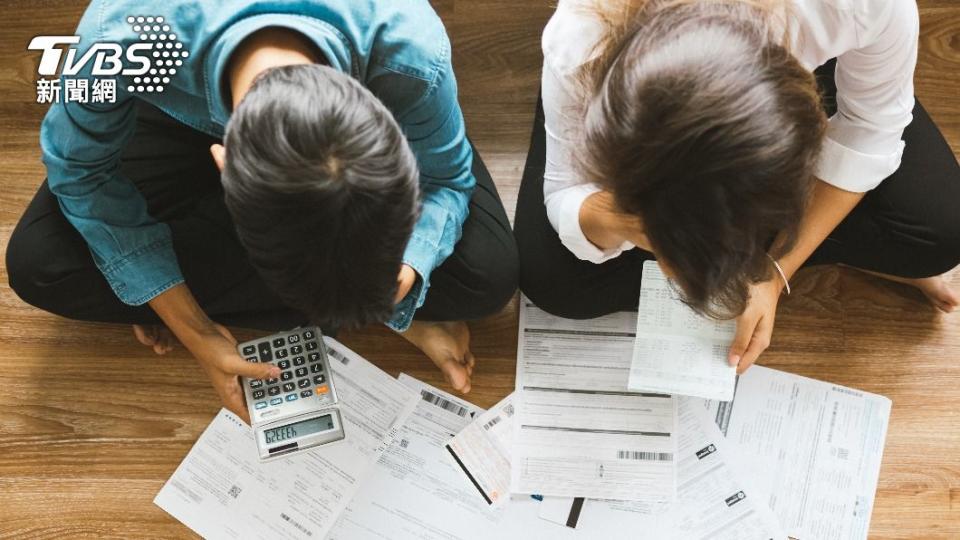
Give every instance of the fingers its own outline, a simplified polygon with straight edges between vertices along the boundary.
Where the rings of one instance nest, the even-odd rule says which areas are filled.
[[[743,355],[738,365],[737,370],[738,374],[745,372],[759,357],[768,347],[771,341],[773,326],[773,322],[771,318],[764,317],[758,322],[753,336],[747,349]]]
[[[228,373],[242,376],[254,379],[263,379],[276,378],[280,376],[280,369],[275,365],[252,362],[247,362],[240,357],[235,355],[229,360],[225,364],[221,369]]]
[[[730,348],[728,355],[728,363],[732,366],[737,366],[746,352],[748,348],[756,328],[757,318],[751,314],[746,312],[737,319],[735,336]]]

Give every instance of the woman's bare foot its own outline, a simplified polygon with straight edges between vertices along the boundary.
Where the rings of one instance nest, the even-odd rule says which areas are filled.
[[[468,326],[463,322],[432,322],[414,321],[407,331],[400,334],[426,354],[439,368],[447,382],[455,389],[463,393],[468,393],[471,388],[471,378],[475,363],[475,359],[469,348],[470,342],[470,335]]]
[[[946,313],[954,311],[960,304],[960,295],[951,286],[945,275],[933,276],[934,277],[911,279],[905,282],[916,287],[924,293],[935,307]]]
[[[930,301],[934,306],[945,313],[949,313],[955,310],[960,304],[960,295],[951,286],[945,274],[924,278],[905,278],[874,272],[861,270],[866,273],[896,282],[910,285],[919,289]]]
[[[174,340],[171,332],[165,325],[133,325],[133,331],[138,341],[142,344],[153,349],[156,354],[163,355],[171,351],[173,347]]]

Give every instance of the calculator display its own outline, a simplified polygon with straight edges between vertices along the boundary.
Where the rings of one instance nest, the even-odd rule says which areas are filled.
[[[334,429],[334,423],[331,415],[327,414],[321,416],[298,422],[270,429],[264,430],[263,433],[266,444],[272,444],[290,440],[303,436],[330,430]]]

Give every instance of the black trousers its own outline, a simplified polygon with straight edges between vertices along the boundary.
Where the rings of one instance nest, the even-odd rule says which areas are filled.
[[[142,104],[138,113],[137,132],[123,154],[121,169],[145,196],[152,217],[169,225],[177,257],[186,282],[207,314],[220,323],[264,330],[279,330],[307,323],[305,315],[284,305],[257,275],[236,235],[233,223],[225,207],[219,173],[208,150],[218,140],[184,126],[153,107]],[[52,313],[79,320],[121,323],[152,323],[160,321],[148,306],[128,306],[119,301],[94,263],[84,239],[64,217],[56,199],[44,181],[13,232],[7,249],[6,262],[11,287],[25,302]],[[516,292],[519,255],[501,199],[479,155],[475,151],[473,169],[477,182],[461,238],[451,256],[431,274],[431,284],[424,306],[416,312],[416,320],[470,320],[497,313]]]
[[[928,277],[944,273],[960,263],[960,167],[949,146],[919,101],[913,111],[914,119],[904,132],[905,150],[900,168],[877,188],[869,192],[811,256],[804,265],[841,263],[857,268],[908,278]],[[545,141],[542,104],[538,104],[531,142],[518,199],[515,221],[515,233],[520,254],[520,289],[538,306],[556,315],[571,318],[592,318],[617,311],[635,310],[640,293],[642,264],[654,255],[641,249],[634,249],[600,265],[578,259],[563,245],[547,218],[543,193],[543,178],[545,163]],[[816,71],[828,113],[833,114],[836,91],[833,79],[834,61]]]

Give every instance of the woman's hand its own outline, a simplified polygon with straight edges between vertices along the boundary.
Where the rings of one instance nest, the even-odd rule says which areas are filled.
[[[588,240],[599,248],[604,250],[617,248],[627,241],[642,249],[653,252],[646,236],[642,220],[638,217],[624,212],[615,202],[611,193],[602,190],[587,197],[580,209],[579,218],[581,229]]]
[[[751,285],[749,299],[746,309],[737,319],[735,338],[730,348],[728,359],[730,365],[737,366],[737,374],[742,373],[748,369],[766,349],[770,345],[778,303],[783,285],[782,278],[778,275],[768,280]]]

